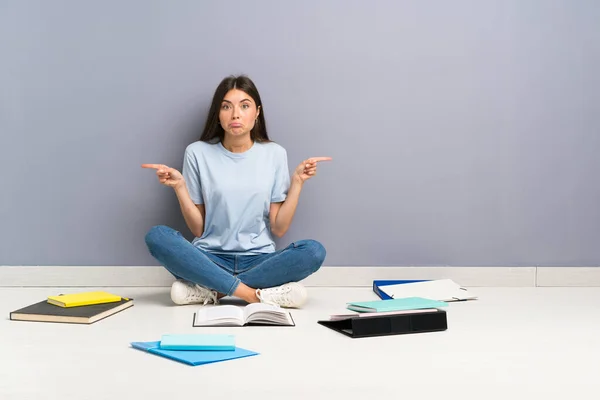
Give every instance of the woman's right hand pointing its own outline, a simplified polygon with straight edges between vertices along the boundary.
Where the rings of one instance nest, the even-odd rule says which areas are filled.
[[[156,173],[160,183],[164,185],[175,189],[183,185],[185,181],[182,175],[178,170],[174,169],[162,164],[142,164],[141,168],[147,168],[156,169]]]

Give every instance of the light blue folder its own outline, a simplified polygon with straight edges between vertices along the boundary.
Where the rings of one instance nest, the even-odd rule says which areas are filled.
[[[222,351],[231,351],[235,350],[235,335],[219,334],[166,334],[161,337],[160,346],[161,349],[174,350],[189,350]]]
[[[446,307],[448,303],[441,301],[434,300],[417,297],[408,297],[404,298],[359,302],[352,302],[347,304],[348,309],[359,312],[384,312],[395,311],[412,310],[434,308]]]
[[[190,365],[195,366],[240,358],[257,355],[260,353],[237,347],[234,351],[211,351],[169,350],[161,349],[159,340],[154,342],[131,342],[131,346],[136,349],[183,363]]]

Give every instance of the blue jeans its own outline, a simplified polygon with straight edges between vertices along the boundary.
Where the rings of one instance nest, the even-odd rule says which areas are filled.
[[[241,282],[252,288],[259,289],[278,286],[290,282],[297,282],[307,277],[318,270],[325,259],[326,251],[322,244],[314,240],[303,240],[292,243],[285,248],[274,252],[253,255],[215,254],[203,250],[193,245],[182,236],[180,232],[166,226],[155,226],[146,234],[145,241],[151,255],[178,279],[192,282],[226,295],[232,295]]]

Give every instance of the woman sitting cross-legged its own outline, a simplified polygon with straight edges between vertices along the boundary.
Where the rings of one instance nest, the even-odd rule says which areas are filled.
[[[304,183],[316,174],[317,162],[331,160],[331,157],[313,157],[303,161],[289,177],[286,149],[268,139],[264,111],[259,94],[253,82],[246,76],[225,78],[216,89],[202,136],[186,148],[182,172],[161,164],[143,164],[142,168],[154,168],[160,183],[174,189],[187,225],[195,236],[191,244],[177,231],[166,226],[156,226],[150,229],[145,238],[150,254],[176,277],[171,289],[171,298],[175,304],[218,304],[218,299],[224,296],[235,296],[250,303],[261,302],[287,307],[301,307],[307,299],[306,289],[298,282],[319,270],[325,258],[327,250],[316,240],[302,240],[294,242],[282,249],[276,250],[273,236],[282,237],[290,227]]]

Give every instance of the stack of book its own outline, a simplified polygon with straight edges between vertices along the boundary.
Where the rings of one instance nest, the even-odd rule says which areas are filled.
[[[133,299],[123,297],[102,291],[94,291],[90,292],[85,292],[53,296],[49,296],[47,299],[14,311],[10,313],[10,320],[19,321],[48,322],[82,324],[91,324],[133,306]]]

